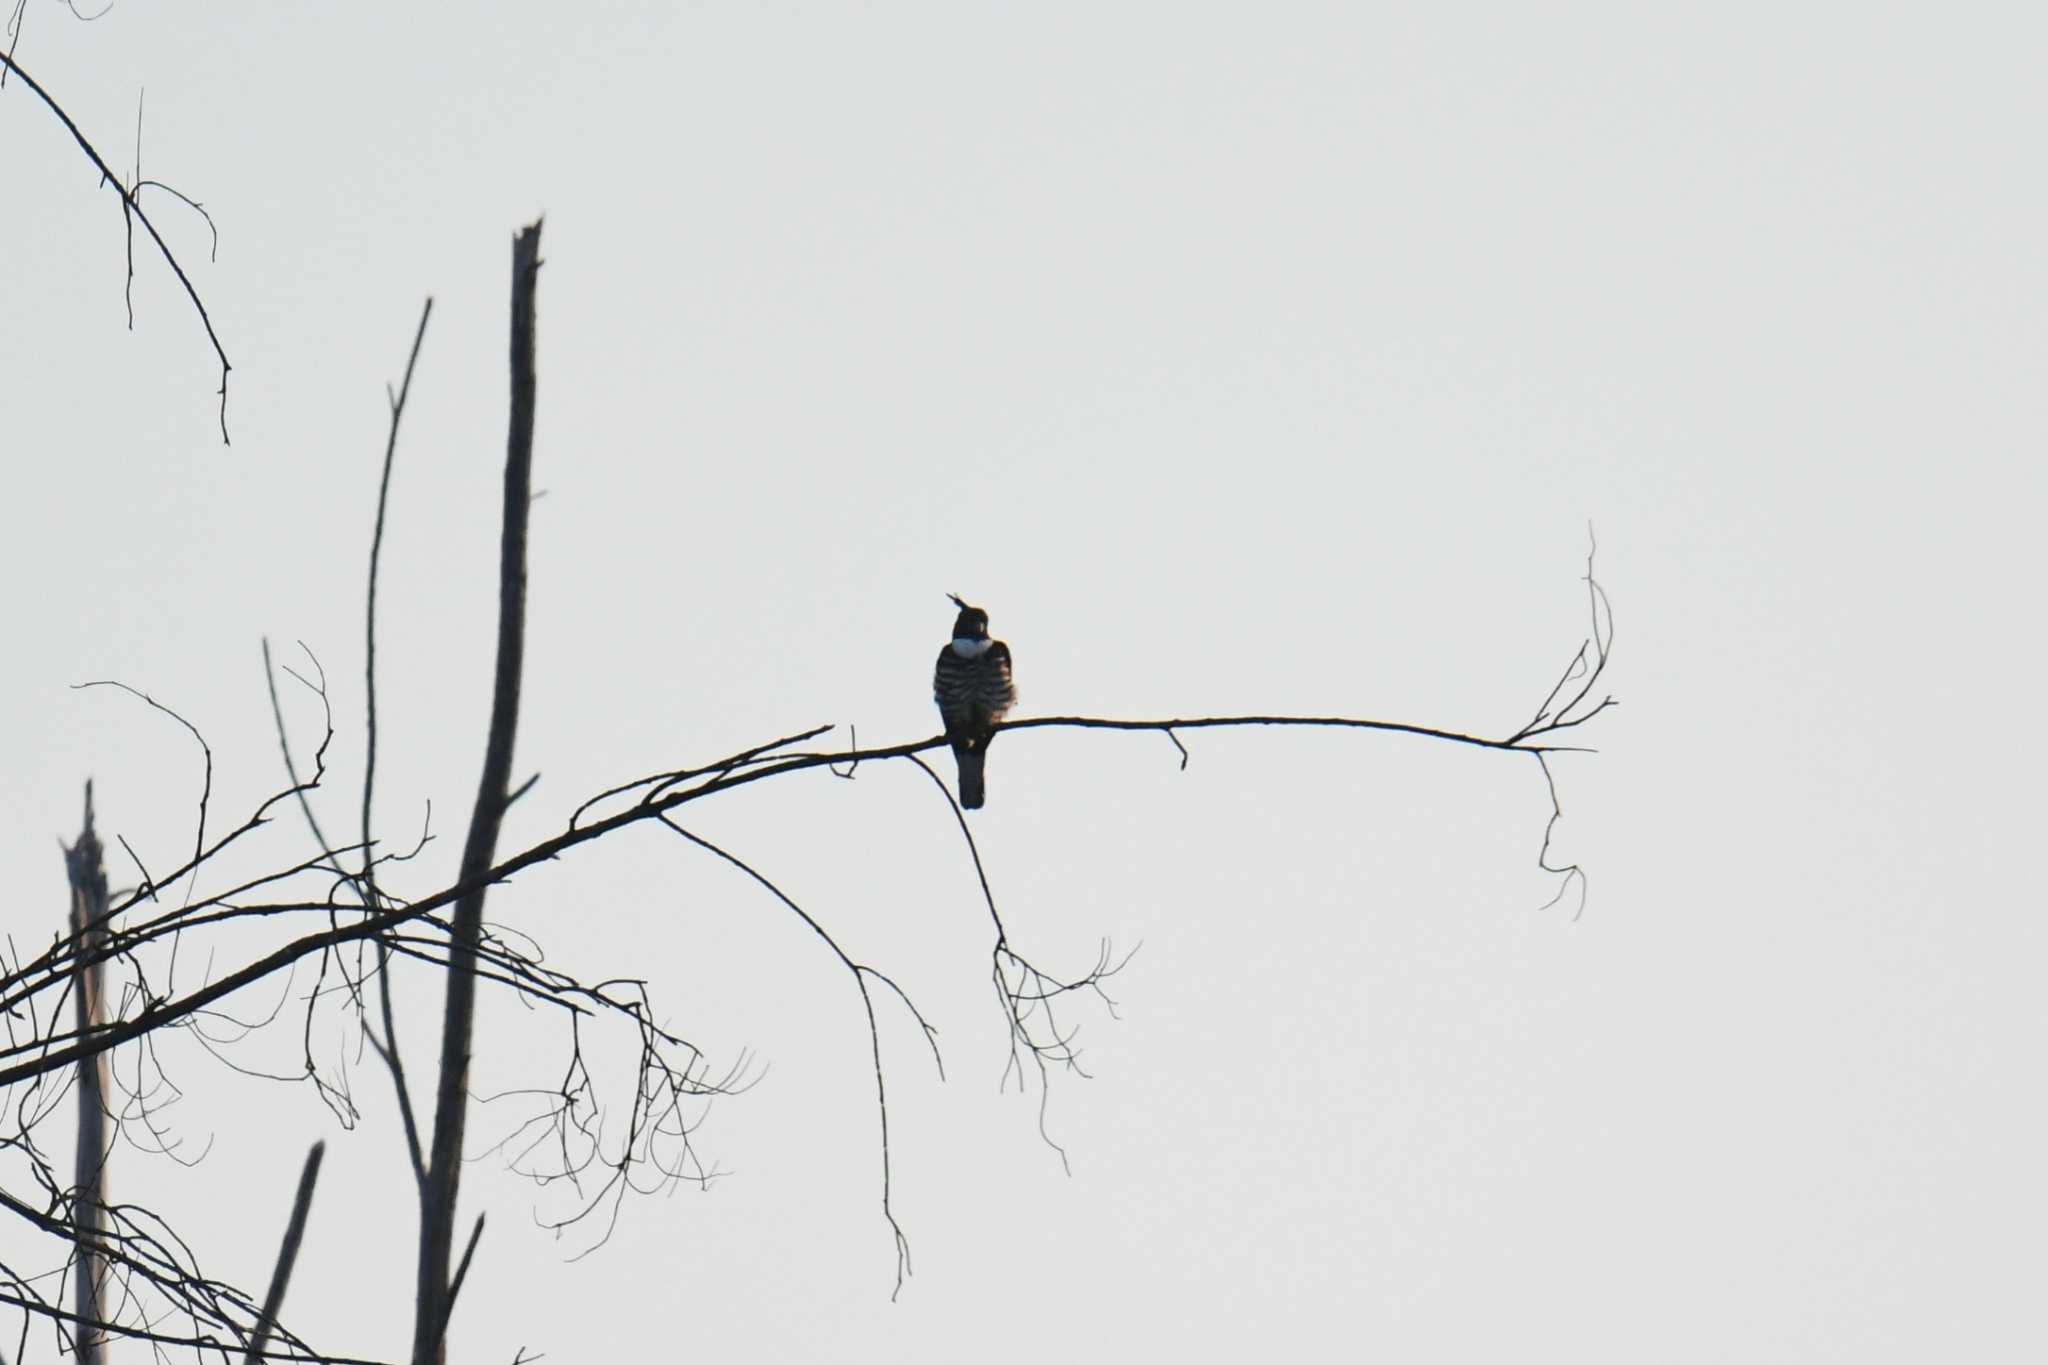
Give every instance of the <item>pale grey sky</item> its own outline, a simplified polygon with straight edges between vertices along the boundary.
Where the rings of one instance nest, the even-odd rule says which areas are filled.
[[[97,778],[104,824],[167,864],[188,837],[197,755],[161,716],[75,681],[116,676],[183,710],[214,743],[218,812],[241,810],[279,781],[257,645],[305,640],[329,670],[339,714],[327,815],[345,828],[361,754],[360,593],[385,406],[424,295],[437,299],[400,455],[387,557],[379,805],[396,840],[433,804],[440,835],[405,891],[449,875],[481,754],[490,641],[510,234],[546,213],[531,646],[520,768],[545,774],[506,837],[530,843],[601,786],[829,720],[879,742],[932,733],[928,672],[961,591],[1014,649],[1024,714],[1332,712],[1504,733],[1525,719],[1581,637],[1587,522],[1619,623],[1602,755],[1561,760],[1559,850],[1593,874],[1585,916],[1540,911],[1544,787],[1528,760],[1372,735],[1197,734],[1188,772],[1159,736],[1031,732],[996,745],[977,833],[1012,933],[1047,967],[1085,969],[1101,937],[1144,946],[1084,1035],[1094,1080],[1057,1079],[1047,1119],[1074,1172],[1038,1140],[1035,1097],[997,1094],[1004,1053],[972,867],[923,775],[884,768],[752,789],[700,818],[911,991],[943,1036],[943,1086],[906,1018],[885,1011],[898,1210],[917,1272],[893,1305],[863,1019],[849,981],[777,903],[673,837],[623,835],[519,881],[492,908],[580,971],[647,975],[672,1024],[722,1060],[752,1049],[766,1076],[710,1112],[699,1143],[734,1175],[707,1192],[630,1202],[605,1249],[533,1229],[569,1205],[480,1161],[464,1194],[494,1217],[454,1327],[458,1359],[961,1360],[1247,1359],[1907,1362],[2040,1356],[2048,1215],[2036,702],[2047,300],[2041,18],[2021,7],[1791,7],[986,6],[271,5],[231,13],[126,0],[93,25],[32,0],[17,55],[122,166],[146,86],[142,168],[208,205],[222,235],[161,207],[235,363],[223,449],[206,340],[160,263],[138,254],[135,332],[124,329],[119,210],[53,120],[13,85],[0,93],[8,666],[0,876],[18,944],[55,929],[80,781]],[[412,1214],[388,1093],[361,1070],[362,1127],[341,1134],[310,1091],[231,1081],[188,1046],[172,1123],[205,1164],[119,1157],[118,1189],[172,1212],[219,1275],[261,1281],[306,1142],[330,1147],[289,1320],[329,1350],[395,1357],[410,1327]],[[481,1032],[479,1084],[550,1081],[548,1037],[501,1008]],[[416,976],[408,1012],[438,1013],[438,982]]]

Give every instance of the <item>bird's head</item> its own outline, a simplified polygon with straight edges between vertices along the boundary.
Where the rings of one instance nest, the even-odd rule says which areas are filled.
[[[949,593],[948,598],[960,609],[952,632],[954,640],[984,641],[989,638],[989,619],[986,610],[966,604],[958,595]]]

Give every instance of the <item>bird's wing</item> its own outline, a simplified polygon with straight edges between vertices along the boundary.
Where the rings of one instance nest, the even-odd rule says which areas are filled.
[[[983,659],[993,678],[999,680],[996,690],[998,695],[992,699],[991,712],[996,719],[1015,706],[1017,701],[1017,690],[1014,683],[1011,653],[1005,642],[994,640]]]

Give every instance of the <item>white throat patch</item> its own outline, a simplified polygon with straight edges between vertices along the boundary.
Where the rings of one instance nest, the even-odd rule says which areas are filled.
[[[975,658],[985,654],[994,642],[989,638],[976,639],[969,637],[955,637],[950,644],[955,654],[963,658]]]

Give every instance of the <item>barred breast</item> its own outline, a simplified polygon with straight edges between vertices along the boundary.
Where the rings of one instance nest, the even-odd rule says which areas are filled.
[[[998,642],[978,657],[964,658],[949,648],[941,652],[934,673],[934,698],[950,730],[979,729],[996,721],[1017,704],[1008,650]]]

